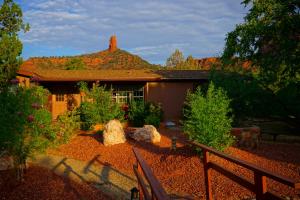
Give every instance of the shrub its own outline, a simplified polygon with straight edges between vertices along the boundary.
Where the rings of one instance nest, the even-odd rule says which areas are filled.
[[[69,140],[80,127],[80,116],[77,111],[78,110],[74,110],[72,111],[68,111],[63,114],[59,116],[56,125],[57,129],[57,133],[59,137],[57,141],[57,144],[65,143],[69,141]]]
[[[148,102],[138,101],[132,101],[130,104],[129,109],[128,118],[131,123],[135,126],[140,127],[146,124],[154,125],[155,127],[159,127],[160,123],[162,119],[163,113],[160,105],[158,104]]]
[[[140,127],[144,125],[145,115],[145,103],[142,101],[131,101],[129,107],[128,118],[130,122],[133,126]]]
[[[116,119],[123,120],[124,114],[124,112],[118,104],[112,101],[112,97],[111,96],[112,92],[111,90],[107,90],[104,86],[95,85],[90,89],[89,90],[86,83],[80,83],[80,90],[85,93],[85,101],[81,103],[81,105],[79,109],[80,113],[80,118],[86,128],[90,128],[91,126],[96,124],[99,123],[105,123],[112,119]]]
[[[51,142],[55,140],[55,133],[51,125],[52,122],[51,113],[46,109],[47,97],[49,95],[48,91],[39,86],[35,86],[29,89],[16,86],[12,86],[7,90],[2,90],[0,93],[0,146],[4,148],[13,158],[17,173],[17,178],[18,180],[22,179],[23,170],[26,163],[27,158],[33,156],[35,152],[44,150]]]
[[[219,89],[215,88],[214,84],[210,83],[206,95],[204,95],[199,86],[194,93],[188,92],[186,99],[184,111],[184,116],[185,118],[183,127],[184,131],[189,137],[190,139],[217,149],[222,150],[232,144],[233,138],[230,133],[232,118],[228,116],[231,110],[229,106],[230,102],[225,92],[220,88]]]

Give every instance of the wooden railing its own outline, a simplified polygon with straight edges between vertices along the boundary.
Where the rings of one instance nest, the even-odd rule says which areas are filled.
[[[248,189],[256,194],[256,200],[268,200],[270,199],[272,200],[283,199],[278,196],[272,193],[267,190],[267,185],[266,178],[272,179],[280,183],[291,187],[298,190],[300,189],[300,183],[293,180],[276,174],[252,164],[244,161],[225,154],[207,146],[194,142],[187,142],[190,144],[197,147],[202,149],[203,155],[204,174],[206,189],[206,200],[213,200],[211,170],[213,169],[244,187]],[[254,173],[254,183],[253,183],[213,162],[210,161],[209,156],[210,153],[250,170]]]
[[[164,190],[160,183],[156,178],[148,165],[136,148],[132,148],[137,161],[137,164],[133,166],[133,169],[138,181],[139,199],[142,200],[142,199],[149,200],[155,199],[158,200],[168,200],[170,199],[167,194]],[[146,180],[150,186],[151,193],[149,195],[149,192],[147,188],[147,186],[144,180]]]

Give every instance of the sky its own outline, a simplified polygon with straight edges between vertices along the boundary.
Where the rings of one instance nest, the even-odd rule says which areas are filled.
[[[243,18],[246,14],[248,10],[241,5],[239,0],[22,0],[15,0],[22,8],[25,22],[29,23],[31,27],[30,31],[24,34],[21,32],[20,36],[24,46],[22,55],[24,59],[36,56],[59,56],[76,55],[100,51],[108,48],[109,39],[111,35],[116,34],[119,48],[140,56],[144,59],[152,63],[159,64],[164,64],[166,60],[175,49],[181,50],[186,58],[189,55],[198,58],[217,56],[221,55],[225,42],[226,34],[234,29],[235,25],[243,22]]]

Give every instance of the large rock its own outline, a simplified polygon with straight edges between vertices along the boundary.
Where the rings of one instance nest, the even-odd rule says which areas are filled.
[[[122,124],[117,120],[111,120],[105,125],[103,135],[103,142],[105,146],[109,146],[112,145],[126,142],[126,139]]]
[[[134,140],[139,141],[144,141],[153,143],[160,142],[161,138],[160,134],[159,133],[156,128],[152,125],[144,125],[144,127],[136,130],[135,131],[131,136]]]
[[[13,167],[13,158],[9,156],[0,156],[0,171],[5,170],[12,169]],[[1,151],[0,153],[1,155]]]

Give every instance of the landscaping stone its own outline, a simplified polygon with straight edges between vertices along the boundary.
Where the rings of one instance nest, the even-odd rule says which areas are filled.
[[[281,142],[296,143],[300,143],[300,138],[299,136],[287,135],[279,135],[276,137],[276,141]]]
[[[237,138],[237,145],[240,146],[249,148],[255,148],[257,147],[259,142],[259,138],[261,134],[260,128],[255,126],[251,127],[233,128],[231,130],[231,134]]]
[[[4,156],[0,157],[0,171],[11,169],[13,168],[13,161],[12,157],[8,156]]]
[[[106,146],[108,146],[116,144],[125,143],[126,141],[125,133],[124,132],[123,127],[119,120],[111,120],[105,125],[103,135],[103,144]]]
[[[270,134],[261,134],[261,139],[265,141],[273,141],[274,140],[274,136]]]
[[[134,140],[139,141],[144,141],[154,143],[160,142],[161,138],[160,134],[159,133],[156,128],[152,125],[144,125],[144,127],[142,128],[136,129],[136,130],[131,136]]]

